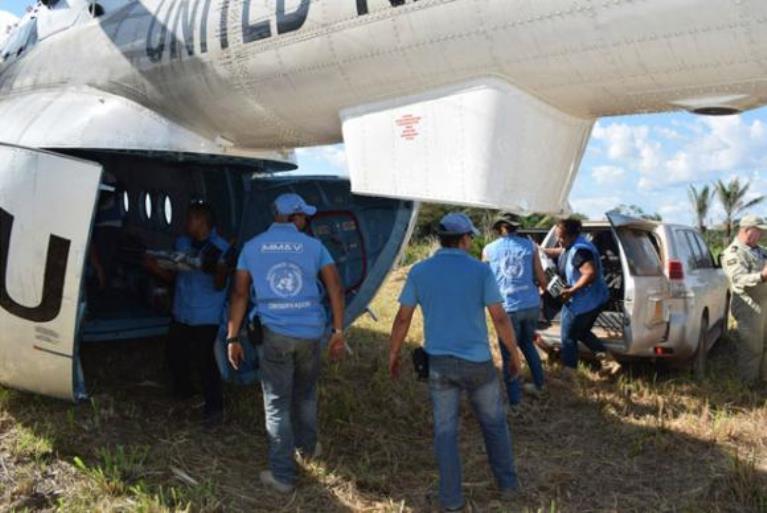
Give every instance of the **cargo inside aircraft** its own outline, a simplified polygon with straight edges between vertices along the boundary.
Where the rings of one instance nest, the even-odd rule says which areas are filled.
[[[281,192],[296,192],[319,209],[309,226],[310,233],[322,240],[336,261],[346,290],[347,324],[363,313],[400,253],[410,228],[415,206],[409,201],[351,195],[348,179],[327,176],[274,176],[257,167],[229,163],[190,161],[178,157],[162,158],[112,153],[84,154],[78,151],[77,156],[103,165],[102,186],[95,208],[83,279],[78,341],[82,345],[114,345],[146,338],[155,340],[165,334],[170,324],[173,286],[156,279],[144,267],[146,250],[172,250],[176,238],[184,232],[186,207],[194,200],[204,200],[214,208],[217,232],[238,249],[246,241],[267,228],[272,220],[271,203]],[[76,383],[76,389],[83,391],[82,383]]]

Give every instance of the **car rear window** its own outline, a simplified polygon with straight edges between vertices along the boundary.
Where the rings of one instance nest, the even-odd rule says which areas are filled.
[[[630,274],[636,276],[654,276],[662,274],[662,264],[659,255],[658,246],[653,234],[647,231],[631,228],[624,227],[616,230],[628,262],[629,270]]]

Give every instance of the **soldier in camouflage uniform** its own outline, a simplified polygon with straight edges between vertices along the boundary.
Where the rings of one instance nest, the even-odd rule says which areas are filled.
[[[767,230],[767,223],[760,217],[748,215],[741,220],[739,232],[735,239],[722,255],[723,268],[729,279],[732,293],[731,311],[737,322],[738,340],[738,364],[741,378],[750,383],[756,383],[760,378],[763,383],[767,383],[767,307],[767,251],[758,245],[759,239]]]

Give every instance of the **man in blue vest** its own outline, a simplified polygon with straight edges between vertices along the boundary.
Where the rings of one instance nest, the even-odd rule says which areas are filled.
[[[459,412],[461,393],[466,392],[483,433],[487,455],[497,484],[504,498],[511,498],[518,487],[510,434],[497,375],[491,356],[485,314],[488,310],[498,333],[510,356],[508,366],[513,378],[520,370],[520,361],[512,325],[503,308],[503,301],[494,277],[488,266],[469,255],[472,239],[478,232],[468,217],[459,213],[451,213],[442,218],[439,228],[441,249],[430,258],[415,265],[411,270],[399,299],[400,307],[393,324],[390,341],[389,371],[392,378],[398,378],[400,365],[400,349],[407,335],[416,307],[420,305],[424,316],[425,350],[428,356],[429,384],[434,420],[434,447],[439,469],[439,500],[444,511],[463,511],[465,504],[462,489],[461,463],[458,442]]]
[[[511,319],[518,344],[524,355],[530,369],[533,383],[524,384],[524,391],[538,395],[544,389],[544,373],[539,354],[534,344],[535,331],[540,314],[541,301],[539,287],[546,287],[546,279],[538,254],[538,246],[530,239],[517,235],[516,231],[520,225],[518,217],[507,212],[499,214],[492,227],[500,237],[483,248],[483,261],[489,263],[503,298],[504,309]],[[521,377],[512,378],[508,365],[510,356],[502,342],[500,348],[504,363],[504,380],[510,405],[515,405],[520,402],[523,388]]]
[[[264,232],[245,244],[239,258],[231,302],[227,339],[229,360],[236,370],[244,356],[238,336],[251,294],[256,305],[250,317],[258,316],[264,328],[259,360],[269,446],[269,469],[260,473],[261,482],[282,493],[289,493],[294,489],[296,478],[295,452],[306,459],[320,454],[317,439],[317,385],[320,369],[320,342],[328,332],[328,321],[323,302],[323,283],[329,297],[332,313],[332,333],[329,346],[331,358],[340,358],[345,348],[343,332],[344,306],[344,292],[338,272],[330,254],[320,241],[302,233],[317,210],[297,194],[289,193],[278,196],[274,203],[275,222]]]
[[[191,378],[192,366],[196,366],[201,376],[205,401],[203,416],[204,423],[211,427],[221,421],[223,412],[223,397],[221,379],[214,357],[214,345],[225,300],[228,268],[223,260],[230,246],[216,231],[213,210],[206,201],[194,201],[189,206],[186,216],[186,234],[176,239],[174,251],[187,253],[203,261],[201,268],[173,271],[160,267],[156,259],[147,257],[146,266],[152,273],[167,282],[175,281],[175,287],[172,310],[173,319],[167,339],[166,356],[171,376],[174,396],[180,399],[188,398],[194,393]]]
[[[605,281],[599,252],[594,245],[581,235],[582,223],[576,219],[565,219],[559,221],[555,227],[555,235],[560,247],[547,249],[546,253],[550,256],[558,258],[558,267],[567,285],[560,297],[563,303],[561,315],[561,333],[562,357],[568,377],[574,376],[573,371],[577,368],[579,349],[578,343],[582,341],[601,361],[607,357],[606,346],[590,331],[609,298],[609,290]]]

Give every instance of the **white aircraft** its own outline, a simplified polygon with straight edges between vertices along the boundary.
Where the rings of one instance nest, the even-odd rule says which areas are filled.
[[[763,105],[767,97],[767,2],[756,0],[43,0],[22,18],[0,51],[0,305],[0,383],[61,398],[76,399],[84,390],[78,358],[79,342],[157,334],[165,329],[168,315],[159,313],[162,291],[145,284],[129,262],[120,262],[121,299],[113,309],[82,315],[88,296],[82,285],[102,173],[111,177],[125,216],[122,235],[136,247],[168,248],[181,227],[178,211],[189,198],[203,196],[219,206],[220,228],[241,241],[268,225],[267,203],[279,192],[296,189],[323,210],[313,227],[339,259],[349,294],[349,322],[366,308],[405,242],[414,219],[415,199],[531,211],[562,213],[594,121],[601,116],[682,109],[703,114],[730,114]],[[345,142],[351,181],[310,178],[269,178],[269,172],[295,168],[293,147]]]

